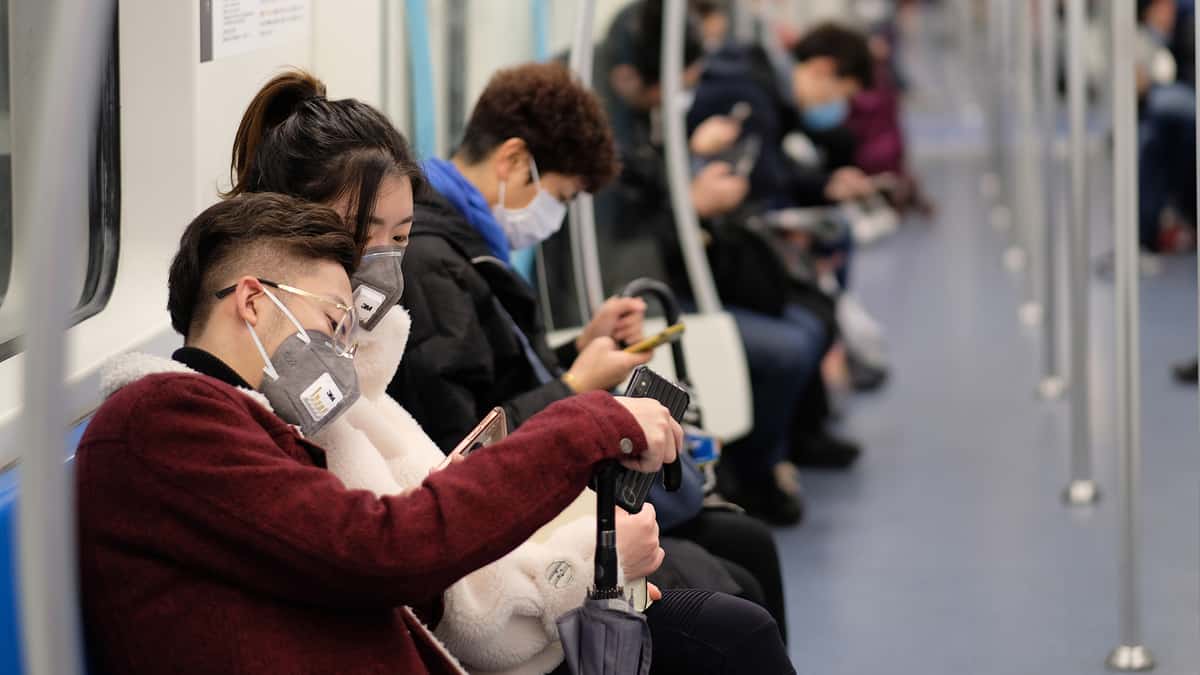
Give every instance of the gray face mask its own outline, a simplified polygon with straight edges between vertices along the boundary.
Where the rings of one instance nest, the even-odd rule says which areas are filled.
[[[311,436],[342,414],[358,399],[360,392],[352,354],[339,355],[330,336],[317,331],[306,331],[287,308],[270,292],[265,292],[296,328],[297,332],[288,337],[276,350],[274,356],[269,356],[253,328],[247,321],[247,327],[265,363],[264,370],[265,376],[258,390],[265,396],[277,415],[285,421],[298,427],[305,436]]]
[[[397,247],[370,248],[365,252],[357,271],[352,279],[355,309],[362,329],[370,331],[378,324],[391,308],[399,304],[404,288],[404,279],[402,269],[402,262],[405,249]]]

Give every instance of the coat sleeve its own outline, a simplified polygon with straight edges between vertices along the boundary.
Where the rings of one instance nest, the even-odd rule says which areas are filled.
[[[177,559],[179,563],[262,594],[334,608],[376,608],[427,604],[460,578],[508,553],[561,511],[583,489],[596,461],[620,455],[616,438],[631,437],[640,453],[646,443],[631,415],[605,395],[576,397],[558,404],[489,451],[427,477],[419,487],[403,495],[378,498],[365,491],[347,490],[331,472],[296,461],[247,409],[248,401],[201,378],[174,378],[156,384],[131,405],[125,443],[106,472],[103,486],[80,480],[81,499],[110,500],[126,504],[120,513],[141,523],[126,544]],[[161,542],[164,531],[171,534],[169,547]],[[283,425],[277,435],[295,433]]]

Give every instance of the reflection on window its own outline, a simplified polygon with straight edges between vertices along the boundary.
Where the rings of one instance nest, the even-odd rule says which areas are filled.
[[[82,237],[78,240],[87,244],[86,267],[78,302],[71,316],[71,325],[76,324],[100,312],[110,299],[116,274],[119,246],[119,224],[120,200],[118,67],[117,26],[114,10],[111,42],[98,104],[96,139],[89,180],[89,217],[87,223],[81,223]],[[21,290],[12,278],[14,242],[14,225],[12,217],[11,135],[10,118],[9,9],[9,0],[0,0],[0,315],[6,319],[0,322],[0,361],[20,351]]]

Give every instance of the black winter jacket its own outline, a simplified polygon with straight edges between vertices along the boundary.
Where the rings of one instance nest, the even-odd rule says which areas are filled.
[[[388,389],[445,452],[453,448],[498,401],[505,409],[511,430],[552,403],[573,393],[557,376],[562,372],[560,362],[569,365],[576,356],[574,341],[569,341],[557,353],[548,346],[534,291],[508,265],[493,257],[488,245],[466,218],[431,188],[417,200],[412,235],[403,263],[406,286],[403,303],[412,316],[412,328],[405,356]],[[534,352],[554,379],[541,384],[514,330],[514,323],[526,336]]]

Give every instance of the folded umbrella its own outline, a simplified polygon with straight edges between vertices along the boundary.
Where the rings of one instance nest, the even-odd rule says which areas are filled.
[[[594,584],[582,606],[565,614],[557,620],[566,663],[573,675],[648,675],[651,662],[651,636],[645,616],[633,610],[617,580],[617,559],[615,526],[616,486],[619,467],[616,463],[606,463],[598,469],[596,479],[597,505],[597,537]]]

